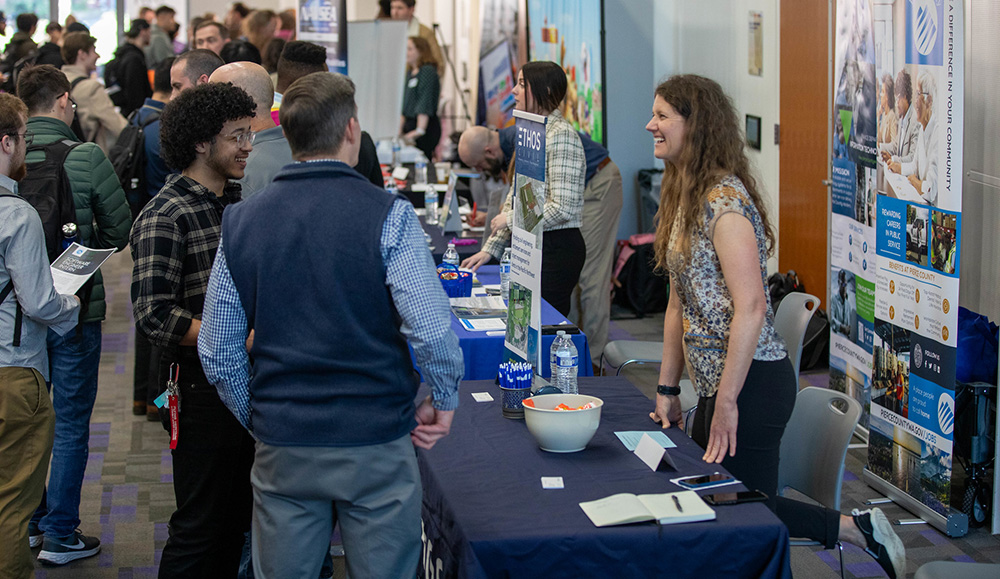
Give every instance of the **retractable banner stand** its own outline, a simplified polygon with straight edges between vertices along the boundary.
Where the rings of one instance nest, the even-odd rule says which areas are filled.
[[[314,43],[326,47],[327,51],[327,63],[331,72],[336,72],[347,75],[348,71],[347,64],[347,23],[346,0],[298,0],[297,39]]]
[[[866,406],[869,447],[865,482],[951,536],[967,533],[967,517],[953,507],[952,479],[961,209],[964,76],[964,21],[962,0],[838,0],[833,116],[830,321],[831,325],[831,386],[853,394]]]
[[[507,327],[505,341],[508,357],[531,363],[537,374],[541,373],[542,354],[540,350],[541,336],[541,279],[543,228],[542,221],[546,193],[545,160],[546,117],[515,110],[514,115],[516,122],[514,198],[513,203],[513,219],[509,226],[511,230],[511,267]]]

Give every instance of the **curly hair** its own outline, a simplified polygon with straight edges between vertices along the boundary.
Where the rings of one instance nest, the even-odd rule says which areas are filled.
[[[745,140],[736,111],[730,99],[716,81],[696,75],[675,75],[659,85],[654,93],[671,105],[685,120],[686,130],[679,159],[675,162],[665,161],[654,245],[657,268],[666,270],[669,243],[673,228],[679,216],[678,237],[681,242],[681,253],[687,261],[689,257],[692,233],[703,222],[708,193],[725,177],[733,174],[743,183],[760,216],[765,233],[768,254],[773,250],[774,233],[744,149]]]
[[[253,100],[244,90],[229,83],[208,83],[183,91],[166,105],[160,118],[161,155],[167,166],[178,171],[186,170],[196,159],[195,144],[213,142],[223,129],[224,123],[232,120],[255,117],[255,107]]]

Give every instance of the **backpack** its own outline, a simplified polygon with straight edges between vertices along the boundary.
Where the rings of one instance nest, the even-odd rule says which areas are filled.
[[[160,112],[155,110],[141,124],[138,119],[141,108],[132,113],[128,119],[128,123],[122,131],[108,155],[115,172],[128,199],[133,199],[134,192],[145,193],[147,189],[147,184],[145,172],[146,167],[145,140],[144,132],[146,127],[160,118]]]
[[[63,225],[76,222],[75,205],[69,180],[65,170],[65,163],[69,153],[81,143],[68,140],[64,140],[45,145],[32,145],[27,148],[28,154],[37,151],[42,151],[46,157],[43,161],[28,163],[27,174],[19,184],[19,194],[37,210],[45,232],[46,248],[50,263],[62,253]]]
[[[3,66],[3,72],[9,75],[7,79],[0,88],[5,92],[16,94],[16,88],[19,75],[25,67],[35,64],[40,52],[36,49],[15,62],[5,62]],[[7,59],[12,58],[14,51],[12,50],[7,54]]]

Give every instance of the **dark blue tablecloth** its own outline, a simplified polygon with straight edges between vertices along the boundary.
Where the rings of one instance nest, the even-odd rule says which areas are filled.
[[[424,547],[419,578],[427,568],[433,577],[790,577],[788,530],[762,503],[716,507],[716,521],[661,526],[652,523],[596,528],[577,504],[619,493],[662,493],[683,490],[669,482],[670,478],[724,470],[701,460],[703,451],[676,427],[666,432],[678,447],[669,451],[681,470],[652,472],[618,440],[613,431],[656,429],[648,417],[653,403],[623,378],[581,378],[579,391],[604,399],[600,428],[584,452],[557,455],[539,450],[523,421],[501,418],[499,389],[489,381],[465,382],[461,385],[461,404],[456,413],[450,434],[429,451],[417,451],[423,487]],[[563,476],[565,489],[542,490],[541,476]],[[496,401],[476,404],[470,392],[490,391]]]
[[[504,336],[490,336],[483,332],[471,332],[466,330],[452,314],[451,326],[458,337],[464,355],[465,369],[464,379],[469,380],[494,379],[503,357]],[[591,357],[586,335],[581,332],[570,336],[577,348],[579,361],[578,376],[593,376]],[[568,320],[543,299],[541,314],[542,325],[557,325]],[[550,377],[549,354],[555,335],[542,335],[542,376],[547,379]],[[482,266],[477,273],[478,279],[485,285],[499,284],[499,266]]]

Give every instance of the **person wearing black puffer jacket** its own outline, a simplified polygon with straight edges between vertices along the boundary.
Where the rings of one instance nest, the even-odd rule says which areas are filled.
[[[143,49],[150,41],[150,25],[145,20],[137,19],[132,21],[131,26],[126,35],[126,41],[116,50],[114,60],[105,67],[105,83],[113,103],[119,107],[122,116],[127,117],[134,111],[142,106],[146,99],[152,96],[152,88],[148,77]]]

